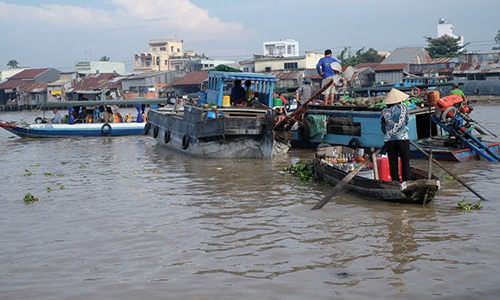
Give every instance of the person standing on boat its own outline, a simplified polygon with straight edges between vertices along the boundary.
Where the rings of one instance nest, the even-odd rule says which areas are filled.
[[[297,102],[298,102],[298,107],[299,107],[305,103],[314,93],[314,89],[311,84],[312,84],[312,82],[310,78],[305,78],[302,83],[300,87],[296,90],[296,94],[295,94]]]
[[[339,73],[338,66],[340,66],[339,61],[331,57],[332,53],[331,49],[327,49],[324,53],[325,56],[318,61],[316,68],[318,73],[323,78],[322,85],[323,87],[332,80],[334,79],[334,75]],[[324,105],[329,105],[333,104],[335,91],[336,91],[335,83],[331,84],[323,93],[324,97]]]
[[[382,111],[381,118],[381,128],[383,133],[385,134],[384,139],[389,162],[390,174],[393,181],[402,182],[409,180],[410,170],[409,162],[410,158],[410,144],[408,131],[409,115],[409,108],[401,103],[409,97],[408,95],[398,90],[393,88],[387,95],[383,103],[387,105],[387,108]],[[400,180],[398,172],[398,158],[401,158],[401,169],[402,171]]]
[[[452,90],[450,91],[450,95],[456,95],[462,98],[463,100],[461,104],[459,105],[462,107],[462,111],[466,113],[468,113],[472,112],[473,108],[469,105],[464,93],[459,87],[459,85],[458,83],[454,83],[452,86]]]
[[[234,81],[234,85],[231,91],[230,99],[231,105],[236,106],[238,106],[245,102],[245,90],[242,86],[241,84],[241,80],[237,79],[235,80]]]
[[[62,123],[62,118],[59,112],[58,113],[58,109],[54,108],[53,110],[54,116],[50,121],[50,123],[55,123],[59,124]]]

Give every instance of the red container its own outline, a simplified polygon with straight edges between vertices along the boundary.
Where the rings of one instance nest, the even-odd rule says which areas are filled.
[[[380,156],[382,157],[377,157],[377,168],[378,172],[379,180],[391,181],[392,180],[390,174],[389,161],[387,156]],[[401,160],[402,159],[398,158],[398,164],[399,168],[398,168],[400,179],[402,174],[401,169]]]

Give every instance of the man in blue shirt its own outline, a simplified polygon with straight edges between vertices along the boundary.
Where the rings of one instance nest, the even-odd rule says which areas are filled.
[[[50,123],[56,123],[58,124],[62,123],[62,118],[57,109],[54,108],[53,110],[54,116],[50,121]]]
[[[327,49],[324,54],[326,55],[318,61],[316,68],[318,73],[323,79],[322,86],[325,86],[331,79],[332,81],[334,75],[340,72],[336,66],[340,66],[340,63],[335,59],[331,57],[332,53],[331,49]],[[335,87],[335,83],[334,83],[323,92],[324,98],[324,104],[327,105],[333,104],[334,98],[334,94],[336,89]],[[332,68],[332,64],[335,66]],[[331,97],[331,102],[330,100]]]
[[[389,163],[390,173],[392,181],[400,182],[398,171],[398,157],[400,157],[402,166],[401,167],[402,172],[401,175],[403,182],[408,180],[410,174],[409,170],[410,150],[410,146],[408,130],[409,116],[409,108],[401,103],[409,97],[408,95],[398,90],[393,88],[387,95],[383,103],[387,105],[387,108],[382,111],[381,120],[381,128],[383,133],[385,134],[384,139]]]

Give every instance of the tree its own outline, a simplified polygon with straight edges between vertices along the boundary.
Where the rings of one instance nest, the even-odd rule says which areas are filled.
[[[497,34],[494,40],[495,40],[495,41],[497,45],[498,46],[493,47],[492,50],[500,50],[500,30],[498,30]]]
[[[7,63],[7,66],[10,68],[17,68],[19,64],[17,61],[18,60],[13,59],[11,60]]]
[[[100,61],[108,61],[111,59],[109,57],[105,56],[104,56],[100,58]]]
[[[343,65],[348,66],[352,66],[356,65],[360,63],[375,62],[381,62],[384,58],[378,54],[375,49],[371,48],[364,52],[364,47],[356,51],[355,55],[353,56],[349,53],[346,58],[346,54],[348,51],[348,47],[345,47],[337,57],[338,60],[342,62]]]
[[[428,43],[428,47],[424,49],[426,49],[431,57],[433,58],[452,57],[456,57],[460,53],[465,53],[466,51],[464,48],[471,43],[467,43],[461,47],[460,42],[460,37],[455,38],[447,35],[444,35],[438,38],[424,37]]]

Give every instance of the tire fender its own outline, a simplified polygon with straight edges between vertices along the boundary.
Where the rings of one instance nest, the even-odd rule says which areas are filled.
[[[112,129],[111,125],[108,123],[104,123],[101,128],[101,132],[105,134],[105,135],[109,135],[111,133]]]
[[[159,127],[156,125],[155,127],[154,125],[153,132],[153,136],[155,139],[158,135],[159,131]]]
[[[170,139],[170,132],[169,130],[165,130],[164,139],[164,143],[167,144],[169,143]]]
[[[186,150],[189,146],[190,139],[189,134],[188,136],[187,134],[183,136],[182,141],[182,149]]]
[[[144,135],[148,135],[149,133],[150,128],[151,124],[152,123],[147,122],[145,125],[143,133]]]
[[[348,147],[353,149],[355,150],[359,148],[360,146],[360,142],[357,138],[353,138],[349,141],[348,146]]]

